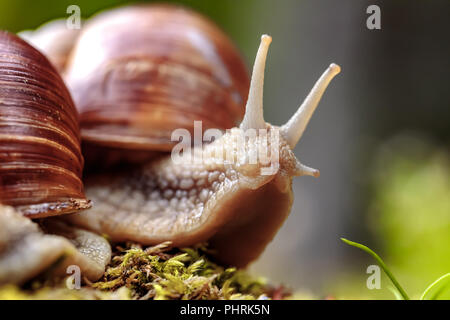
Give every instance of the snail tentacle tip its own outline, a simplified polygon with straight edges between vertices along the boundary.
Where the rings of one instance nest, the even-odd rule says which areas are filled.
[[[320,176],[320,171],[317,169],[312,168],[307,166],[303,164],[298,161],[297,164],[297,175],[300,176],[305,176],[303,175],[311,176],[316,178]]]
[[[340,73],[341,72],[341,68],[338,64],[332,63],[331,63],[329,67],[329,68],[332,72],[333,73],[336,75]]]
[[[340,66],[334,63],[332,63],[325,71],[317,81],[302,104],[288,122],[282,126],[282,131],[291,148],[294,148],[302,136],[311,117],[319,103],[330,82],[341,70]]]
[[[316,169],[315,169],[312,174],[312,176],[316,178],[320,177],[320,171]]]
[[[272,41],[272,37],[270,35],[264,34],[261,37],[261,42],[262,42],[267,45],[269,45]]]

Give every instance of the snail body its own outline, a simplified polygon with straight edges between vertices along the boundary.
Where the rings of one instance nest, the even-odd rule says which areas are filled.
[[[32,221],[10,206],[0,205],[0,286],[8,283],[23,284],[45,271],[56,277],[67,277],[67,267],[75,265],[79,267],[84,277],[93,281],[97,280],[103,275],[105,267],[109,263],[111,256],[111,248],[108,242],[102,237],[93,233],[73,227],[52,219],[42,219],[41,226]]]
[[[13,206],[25,215],[36,218],[73,212],[91,207],[84,195],[82,179],[83,159],[81,152],[77,111],[69,93],[57,71],[41,53],[16,36],[6,32],[0,32],[0,203]]]

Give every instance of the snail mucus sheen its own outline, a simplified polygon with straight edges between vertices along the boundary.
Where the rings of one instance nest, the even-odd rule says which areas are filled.
[[[263,89],[265,64],[271,37],[262,35],[250,80],[240,55],[228,37],[210,21],[195,12],[174,6],[156,5],[140,5],[120,8],[104,12],[88,20],[81,31],[72,37],[74,41],[52,51],[59,71],[38,51],[19,38],[6,32],[0,32],[0,204],[0,283],[23,283],[44,270],[63,254],[66,258],[59,271],[69,263],[77,263],[90,281],[98,279],[111,258],[111,246],[100,235],[106,236],[112,243],[131,242],[144,246],[170,242],[172,247],[187,247],[206,242],[214,258],[222,264],[243,267],[258,258],[290,213],[293,200],[292,178],[301,175],[319,176],[319,171],[301,164],[293,152],[323,94],[333,77],[341,71],[334,63],[323,73],[301,106],[286,124],[277,126],[265,122],[263,115]],[[174,161],[170,153],[176,143],[170,135],[180,127],[193,134],[195,121],[201,121],[204,130],[217,128],[222,134],[212,142],[189,150],[198,161]],[[14,267],[21,261],[29,261],[30,267],[16,274]],[[259,161],[262,154],[276,155],[276,161]],[[14,248],[24,249],[13,253]],[[87,169],[83,169],[85,157]]]

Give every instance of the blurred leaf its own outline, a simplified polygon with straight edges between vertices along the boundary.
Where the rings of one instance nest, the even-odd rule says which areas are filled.
[[[376,166],[374,172],[374,194],[370,214],[370,226],[374,232],[376,238],[382,240],[385,260],[407,279],[407,289],[418,292],[427,283],[450,270],[450,159],[448,150],[437,148],[425,140],[411,137],[403,137],[396,139],[383,147],[376,161]]]
[[[431,300],[435,300],[442,291],[443,290],[447,287],[449,278],[450,278],[450,273],[447,273],[439,278],[435,281],[429,286],[427,288],[423,293],[420,299],[420,300],[424,300],[425,298],[429,293],[431,291],[435,288],[440,285],[442,285],[440,290],[437,291],[437,294],[434,295]]]

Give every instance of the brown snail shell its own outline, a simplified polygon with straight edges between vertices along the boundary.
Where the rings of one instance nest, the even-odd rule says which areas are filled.
[[[66,79],[80,114],[82,140],[87,145],[85,155],[87,163],[98,156],[102,165],[107,157],[101,147],[112,149],[126,149],[134,152],[121,152],[119,157],[140,162],[159,151],[169,151],[175,143],[171,141],[171,133],[178,128],[185,128],[193,132],[194,120],[202,120],[203,129],[214,128],[224,129],[233,127],[242,119],[249,83],[249,78],[242,58],[228,37],[215,25],[203,16],[183,8],[166,5],[144,5],[125,7],[101,13],[86,24],[72,53],[72,60],[68,63]]]
[[[81,179],[83,163],[80,147],[80,139],[77,112],[70,95],[57,71],[42,54],[17,36],[1,31],[0,36],[0,203],[13,206],[25,215],[35,218],[72,212],[90,207],[89,201],[85,198]]]

